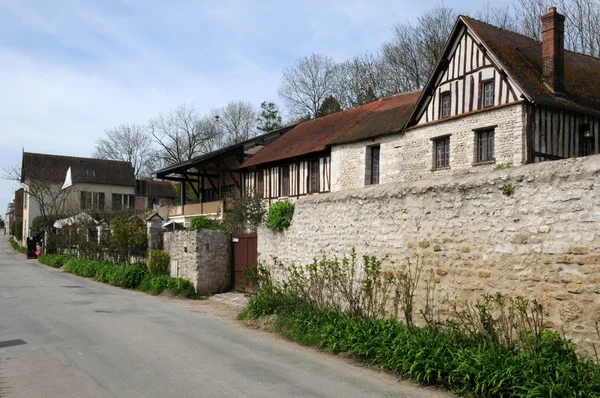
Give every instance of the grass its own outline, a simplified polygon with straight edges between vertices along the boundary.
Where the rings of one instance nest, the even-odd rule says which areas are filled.
[[[11,237],[10,239],[9,237],[9,242],[13,248],[14,249],[23,254],[27,254],[27,248],[20,246],[18,242]]]
[[[75,257],[70,255],[62,254],[45,254],[41,255],[38,261],[43,264],[56,268],[60,268],[60,267],[64,266],[65,262]]]
[[[520,351],[514,347],[509,347],[483,340],[452,327],[443,328],[407,326],[397,320],[354,317],[337,310],[321,310],[272,287],[267,287],[251,300],[239,319],[255,319],[267,315],[275,315],[274,325],[275,331],[287,338],[303,345],[315,347],[335,353],[347,353],[360,360],[407,377],[420,383],[445,387],[457,393],[469,396],[498,397],[600,397],[600,372],[595,362],[578,359],[574,352],[574,345],[565,341],[556,333],[547,330],[542,333],[541,349],[539,353]]]
[[[68,255],[56,254],[47,254],[40,257],[39,262],[56,268],[63,267],[64,271],[83,277],[92,278],[96,281],[128,289],[136,289],[154,295],[158,295],[167,290],[171,295],[191,299],[201,299],[204,297],[194,291],[196,290],[190,281],[180,278],[174,278],[168,275],[151,275],[147,270],[145,264],[136,264],[126,265],[118,264],[106,261],[83,259]]]

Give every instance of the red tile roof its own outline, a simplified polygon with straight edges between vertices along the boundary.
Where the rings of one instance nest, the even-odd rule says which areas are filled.
[[[382,135],[400,132],[404,127],[420,95],[420,91],[416,91],[386,98],[382,100],[382,104],[371,112],[361,120],[340,135],[329,144],[342,144],[354,142],[369,138],[374,138]]]
[[[239,167],[243,168],[306,155],[323,151],[331,144],[348,143],[389,133],[400,131],[403,127],[419,95],[418,91],[385,98],[368,104],[309,121],[301,123],[286,134],[264,148]]]
[[[460,17],[476,34],[505,68],[508,73],[531,99],[540,104],[567,108],[585,113],[600,114],[600,59],[568,51],[565,51],[565,98],[561,99],[552,93],[544,84],[542,79],[543,71],[541,43],[533,39],[465,16]]]

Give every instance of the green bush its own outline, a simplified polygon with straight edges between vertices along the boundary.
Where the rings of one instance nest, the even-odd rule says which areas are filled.
[[[323,310],[285,294],[277,288],[269,287],[252,299],[240,318],[256,318],[260,316],[275,314],[275,330],[285,337],[305,345],[317,347],[334,352],[344,352],[381,368],[401,373],[421,383],[444,386],[455,392],[471,396],[494,397],[583,397],[600,396],[600,371],[592,361],[578,360],[574,352],[574,345],[565,341],[555,332],[543,331],[539,355],[519,350],[512,346],[506,346],[483,341],[455,328],[407,327],[397,320],[354,317],[338,310]]]
[[[266,212],[265,203],[253,190],[248,190],[243,197],[235,197],[228,201],[227,209],[224,214],[222,223],[226,226],[229,231],[236,234],[248,232],[256,232],[258,226],[263,223]]]
[[[202,297],[198,294],[197,294],[192,283],[188,280],[180,278],[174,278],[167,275],[161,275],[157,276],[147,275],[139,285],[138,290],[146,292],[154,295],[158,295],[165,291],[170,291],[173,296],[179,296],[192,299]]]
[[[75,257],[69,255],[63,254],[45,254],[39,257],[39,262],[43,264],[58,268],[62,267],[65,263],[65,262]]]
[[[146,259],[148,242],[146,225],[139,218],[133,218],[122,215],[113,219],[111,223],[111,233],[109,246],[111,256],[117,263],[130,263],[132,256],[139,260]]]
[[[112,263],[107,261],[81,259],[69,256],[64,263],[64,271],[72,273],[79,276],[93,278],[98,281],[120,287],[132,289],[136,289],[156,295],[160,294],[166,290],[170,291],[174,296],[179,296],[192,299],[201,298],[196,292],[191,282],[187,280],[179,278],[173,278],[168,275],[150,275],[146,270],[146,266],[142,264],[125,265]]]
[[[14,249],[21,253],[26,254],[27,252],[27,248],[19,245],[19,243],[11,237],[10,239],[9,237],[9,242],[13,248]]]
[[[147,264],[147,268],[148,272],[152,275],[160,275],[169,273],[169,268],[170,258],[168,253],[164,251],[160,250],[152,250],[150,253],[150,258]]]
[[[18,243],[13,237],[9,238],[9,242],[13,249],[18,250],[19,246],[20,247]]]
[[[278,231],[282,231],[290,226],[291,221],[293,216],[295,206],[292,202],[288,201],[280,201],[271,205],[268,212],[266,222],[266,226],[270,229]]]
[[[23,238],[23,220],[22,216],[18,216],[10,223],[9,227],[9,231],[10,235],[17,237],[19,240]]]
[[[138,286],[146,274],[145,266],[142,264],[124,265],[116,264],[105,261],[71,258],[66,261],[64,265],[64,271],[72,273],[79,276],[93,278],[101,282],[108,283],[115,286],[134,289]]]
[[[199,215],[191,218],[190,221],[190,229],[195,230],[207,229],[210,230],[226,230],[226,226],[222,224],[218,221],[212,219],[207,216],[203,215]]]

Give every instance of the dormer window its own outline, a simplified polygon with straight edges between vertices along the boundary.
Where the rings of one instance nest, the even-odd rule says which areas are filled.
[[[441,95],[441,117],[444,118],[449,117],[451,114],[451,97],[449,92]]]
[[[95,170],[93,169],[86,169],[86,173],[87,177],[95,177],[96,175]]]

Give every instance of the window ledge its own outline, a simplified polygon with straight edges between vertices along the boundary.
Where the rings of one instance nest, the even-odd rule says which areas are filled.
[[[497,163],[496,162],[495,158],[494,160],[487,161],[475,162],[472,163],[472,166],[480,166],[493,164]]]
[[[435,171],[448,170],[452,168],[449,166],[445,167],[435,167],[431,169],[431,171]]]

